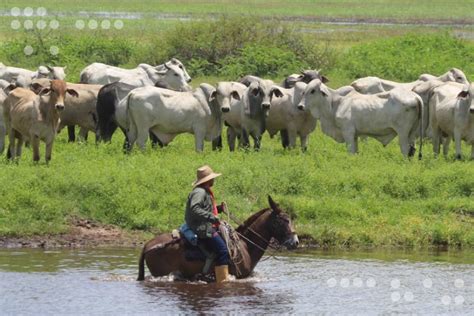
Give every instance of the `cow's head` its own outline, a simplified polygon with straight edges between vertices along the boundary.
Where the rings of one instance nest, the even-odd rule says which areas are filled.
[[[236,83],[228,82],[218,82],[216,89],[211,95],[210,101],[215,99],[223,113],[227,113],[230,112],[232,99],[236,100],[240,100],[241,98],[240,94],[235,88]]]
[[[62,80],[50,80],[50,87],[43,87],[39,92],[39,96],[42,98],[46,98],[46,102],[53,106],[55,110],[60,111],[64,109],[64,101],[66,93],[72,95],[70,96],[78,97],[79,95],[77,91],[73,89],[68,89],[66,83]]]
[[[48,78],[52,79],[65,80],[66,75],[65,72],[67,66],[63,67],[54,67],[47,65],[49,66],[46,66],[49,71],[49,73]]]
[[[451,68],[447,73],[447,81],[451,81],[460,83],[465,84],[469,84],[469,83],[466,76],[465,76],[464,72],[459,69],[455,68]]]
[[[468,84],[464,85],[463,89],[458,95],[458,99],[459,99],[461,100],[459,101],[464,103],[463,108],[468,109],[470,113],[474,113],[474,83],[470,83],[472,84]]]
[[[315,79],[308,84],[304,92],[303,91],[303,96],[297,107],[300,110],[304,110],[309,109],[312,115],[316,118],[320,118],[320,106],[328,110],[329,110],[330,104],[330,98],[331,94],[329,90],[319,79]]]
[[[151,78],[156,80],[153,81],[164,80],[168,84],[171,89],[179,91],[188,91],[192,90],[188,83],[191,82],[191,78],[187,72],[183,64],[177,59],[174,58],[169,61],[155,68],[156,74],[159,78]]]
[[[320,82],[326,83],[330,80],[325,76],[321,74],[321,70],[313,70],[309,69],[311,70],[302,70],[301,73],[302,77],[301,81],[308,83],[315,79],[318,79],[322,81]]]
[[[261,100],[260,105],[262,110],[267,111],[270,109],[271,103],[273,97],[282,97],[283,94],[279,87],[275,85],[271,80],[262,80],[258,82],[252,82],[249,87],[250,92],[252,96]]]

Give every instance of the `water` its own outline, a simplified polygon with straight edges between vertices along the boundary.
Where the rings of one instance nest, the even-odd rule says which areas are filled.
[[[144,282],[136,282],[138,249],[105,249],[48,251],[25,249],[0,249],[0,315],[65,315],[143,314],[160,313],[172,314],[181,313],[221,313],[230,312],[268,314],[389,314],[396,313],[472,315],[474,308],[474,257],[472,252],[450,255],[421,255],[376,253],[305,253],[268,259],[258,264],[254,276],[222,285],[178,282],[169,277],[155,279],[149,278]]]

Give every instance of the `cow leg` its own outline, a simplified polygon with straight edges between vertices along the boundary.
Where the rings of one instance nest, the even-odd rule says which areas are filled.
[[[448,156],[450,144],[451,142],[451,138],[449,137],[443,137],[442,141],[443,143],[443,154],[446,158]]]
[[[352,129],[348,129],[344,134],[343,132],[343,137],[345,141],[347,148],[348,152],[354,154],[358,153],[357,152],[357,136],[355,135],[355,131]]]
[[[79,139],[85,141],[87,141],[88,135],[88,129],[84,128],[85,127],[80,127],[79,134]]]
[[[439,129],[437,127],[433,127],[432,130],[432,138],[433,148],[433,152],[436,158],[439,155],[440,151],[440,145],[441,137]]]
[[[151,131],[150,130],[149,135],[152,145],[153,150],[154,149],[158,147],[163,148],[164,146],[163,142]]]
[[[296,142],[297,134],[296,129],[292,128],[289,128],[287,131],[287,147],[291,149],[294,149],[296,146]]]
[[[51,141],[46,143],[46,151],[45,158],[47,165],[51,159],[52,155],[53,141]]]
[[[18,140],[16,144],[16,151],[15,156],[18,158],[20,158],[22,153],[23,145],[24,142],[23,135],[21,135],[18,131],[16,137],[17,135]]]
[[[194,132],[195,138],[195,148],[196,152],[202,152],[204,149],[204,135],[206,134],[198,131],[196,131]]]
[[[16,133],[15,130],[11,129],[9,131],[9,144],[7,152],[7,159],[11,159],[12,161],[15,157],[15,140],[16,142],[15,133]]]
[[[68,142],[75,142],[75,126],[73,125],[69,125],[71,126],[67,126],[68,132]]]
[[[474,144],[472,144],[471,147],[471,159],[474,160]]]
[[[228,145],[231,152],[235,150],[235,145],[236,135],[235,131],[233,127],[229,126],[226,132]]]
[[[217,150],[221,150],[222,148],[222,137],[221,135],[219,136],[212,141],[212,149],[213,151]]]
[[[249,137],[248,133],[246,129],[242,128],[241,133],[241,139],[242,147],[246,149],[248,149],[250,146],[249,141]]]
[[[254,149],[257,151],[259,151],[261,147],[261,141],[262,137],[261,135],[259,136],[253,136],[254,142]]]
[[[399,138],[399,144],[401,152],[402,153],[404,157],[409,157],[410,149],[410,143],[408,135],[405,135],[405,133],[400,133],[398,134]]]
[[[307,146],[309,137],[309,133],[308,135],[300,135],[301,144],[301,148],[303,152],[306,152],[307,150]]]
[[[149,136],[149,131],[146,129],[140,129],[137,131],[136,138],[135,140],[134,137],[136,135],[130,134],[129,135],[129,149],[130,151],[135,143],[136,143],[139,148],[143,151],[146,149],[146,142]]]
[[[456,155],[456,159],[461,159],[462,157],[462,149],[461,144],[462,142],[461,133],[456,127],[454,130],[454,136]]]
[[[32,137],[30,137],[33,151],[33,160],[35,163],[39,162],[40,158],[40,150],[39,152],[40,140],[38,136],[32,135]]]
[[[287,148],[289,145],[289,134],[288,130],[280,130],[281,141],[283,148]]]

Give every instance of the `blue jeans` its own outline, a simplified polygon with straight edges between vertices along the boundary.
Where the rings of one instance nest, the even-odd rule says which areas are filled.
[[[215,253],[217,254],[216,260],[216,264],[217,266],[224,265],[228,265],[230,260],[226,245],[224,241],[221,237],[217,232],[214,232],[212,236],[213,237],[208,238],[200,239],[200,243],[201,241],[206,247],[207,248],[211,250]]]

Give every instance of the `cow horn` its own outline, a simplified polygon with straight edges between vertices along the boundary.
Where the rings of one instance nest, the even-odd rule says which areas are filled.
[[[164,63],[164,67],[168,70],[172,69],[166,64],[168,63]]]

